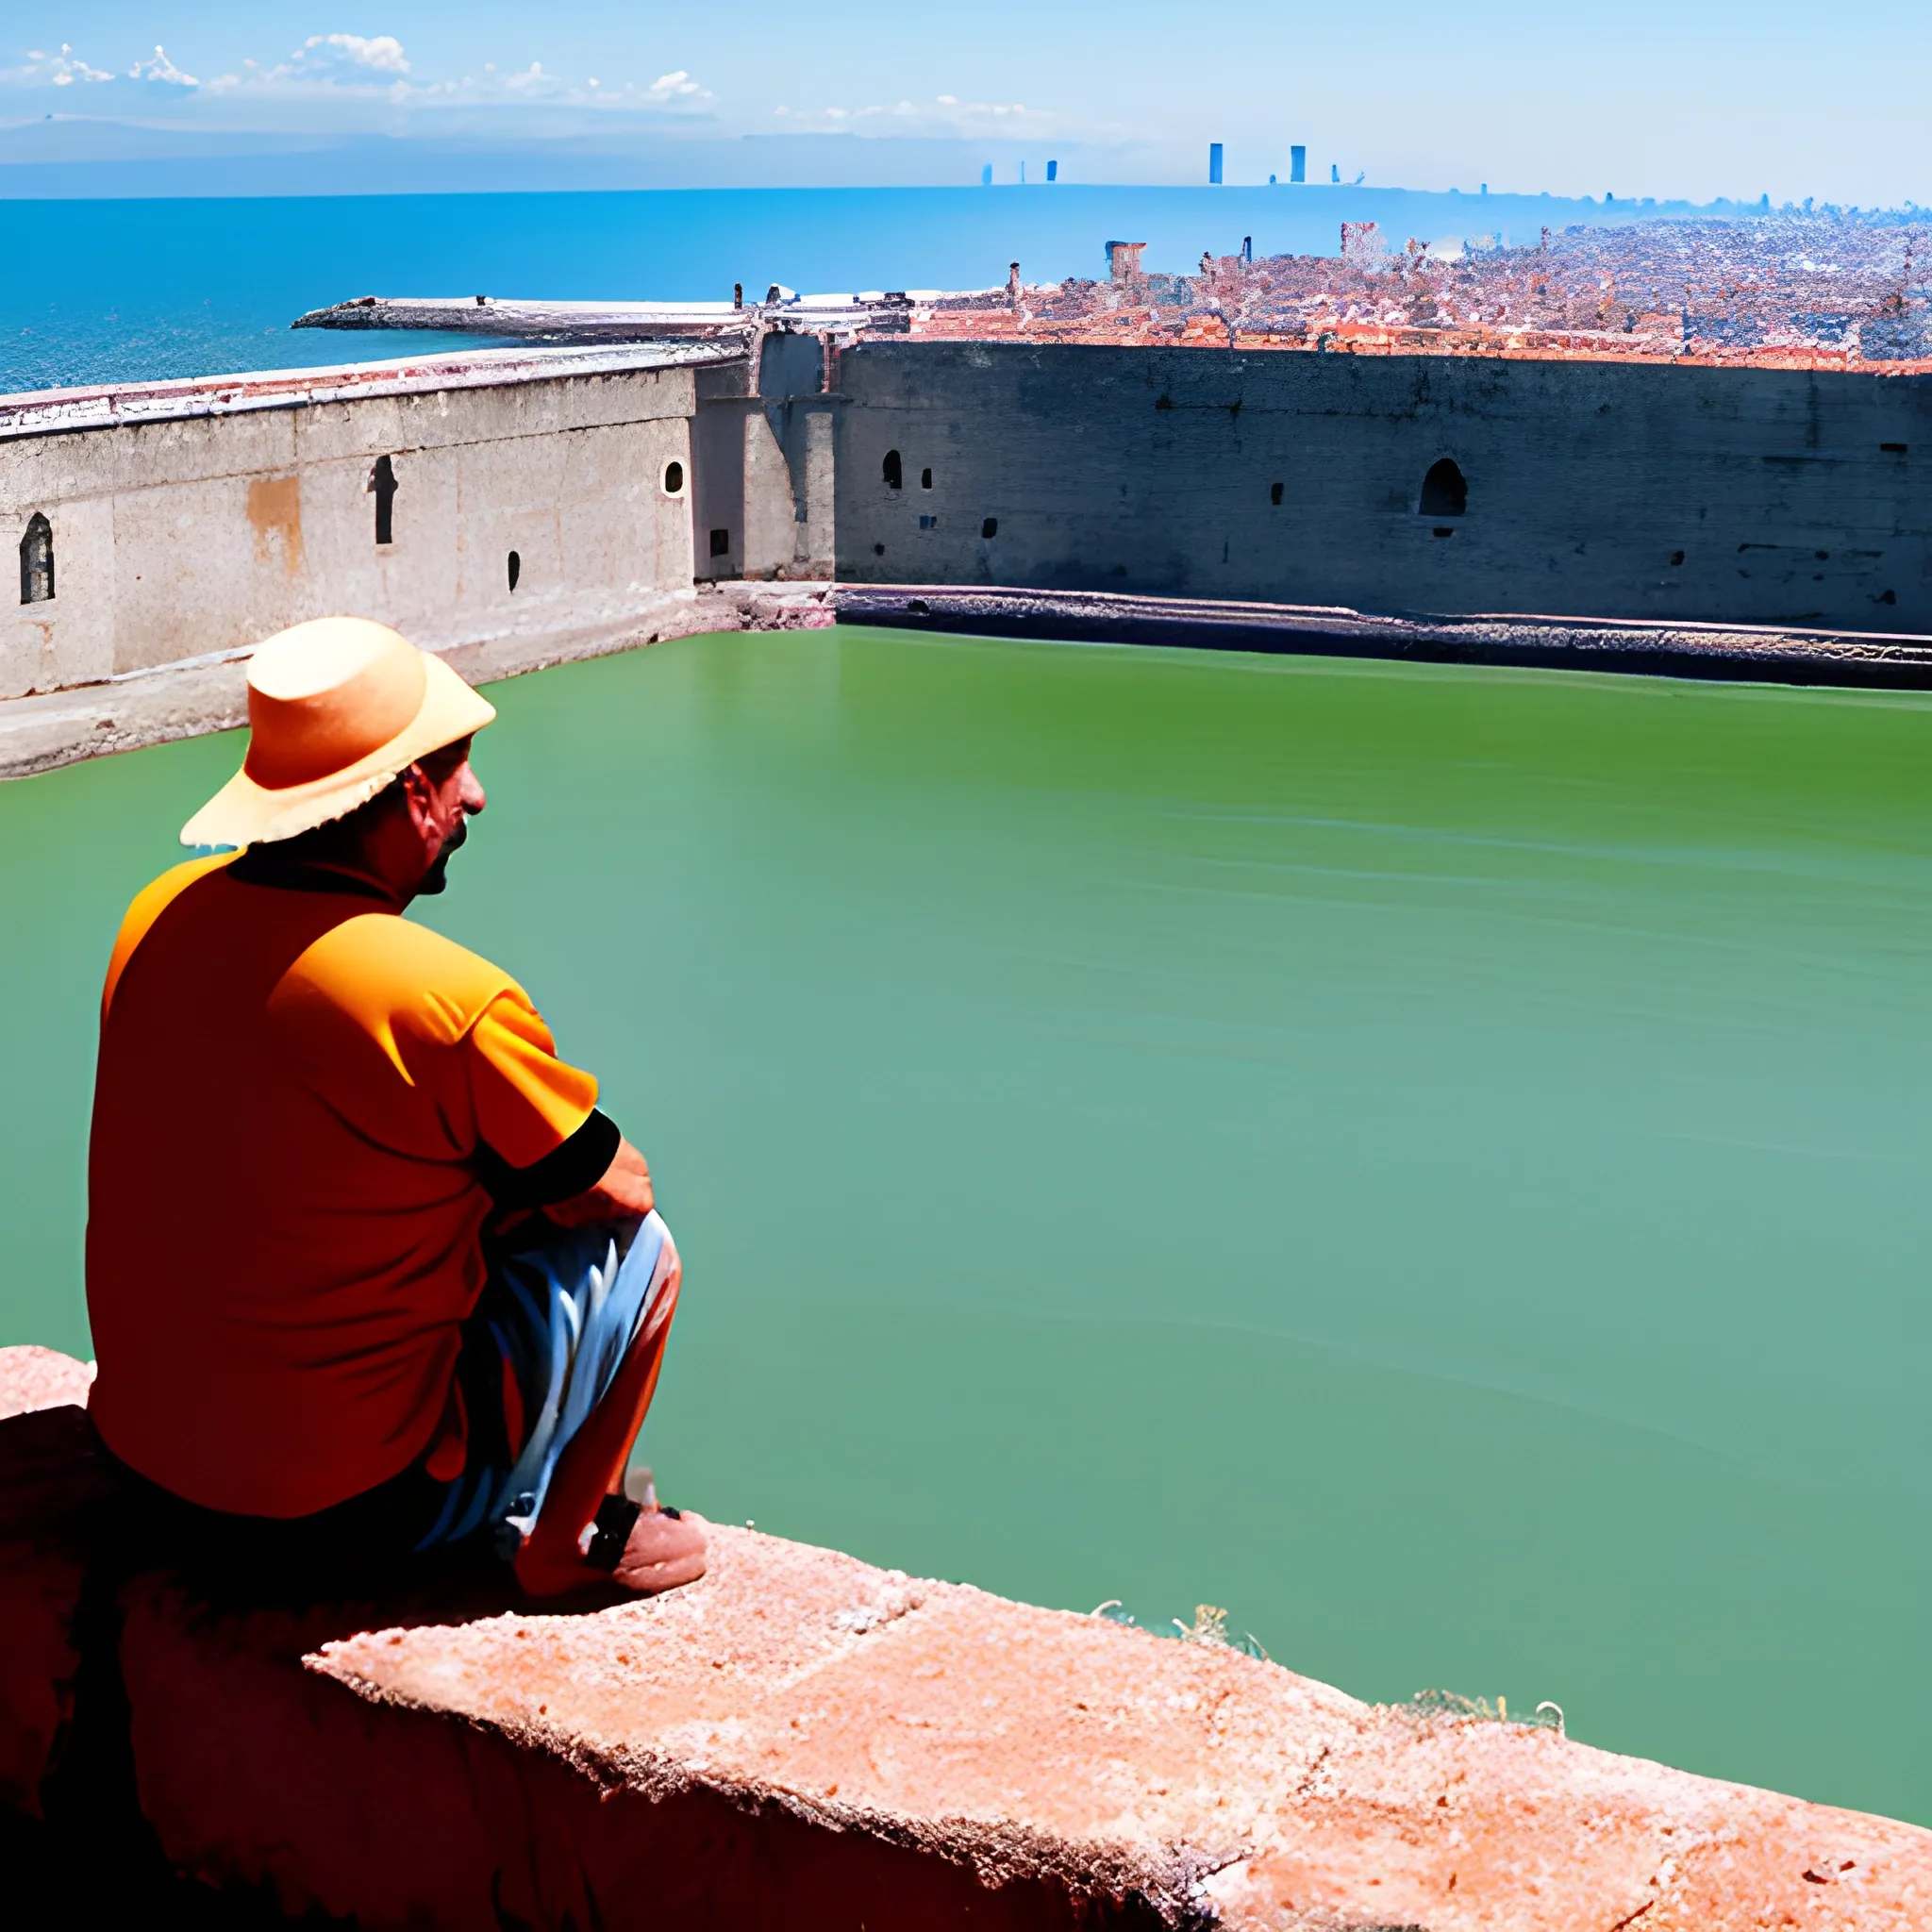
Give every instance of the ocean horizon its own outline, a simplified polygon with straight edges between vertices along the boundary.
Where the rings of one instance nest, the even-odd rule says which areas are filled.
[[[1740,219],[1768,210],[1759,203],[1693,203],[1319,184],[1216,187],[1056,185],[941,188],[721,188],[469,193],[0,200],[0,249],[36,271],[0,282],[0,391],[362,362],[479,339],[399,333],[349,337],[290,330],[297,314],[358,295],[489,295],[554,300],[729,300],[734,282],[759,295],[774,281],[807,293],[903,288],[982,288],[1005,283],[1012,260],[1032,282],[1103,276],[1108,240],[1144,241],[1149,270],[1191,271],[1206,252],[1336,255],[1342,221],[1375,221],[1391,242],[1535,243],[1542,230],[1667,217]]]

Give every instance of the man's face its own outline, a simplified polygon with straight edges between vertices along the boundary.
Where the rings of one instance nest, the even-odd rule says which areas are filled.
[[[411,814],[424,840],[427,868],[418,891],[420,894],[439,894],[446,888],[448,860],[467,839],[469,818],[486,808],[487,796],[469,761],[471,741],[465,740],[420,761],[416,769],[423,782],[409,785]]]

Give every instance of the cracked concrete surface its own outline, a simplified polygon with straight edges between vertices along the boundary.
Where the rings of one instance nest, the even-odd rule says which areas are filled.
[[[308,1666],[372,1701],[458,1718],[573,1766],[606,1788],[658,1793],[701,1787],[748,1806],[774,1805],[825,1828],[910,1844],[972,1867],[984,1885],[1046,1875],[1102,1899],[1139,1892],[1170,1925],[1203,1921],[1237,1927],[1425,1925],[1438,1932],[1559,1926],[1907,1928],[1932,1922],[1932,1833],[1615,1757],[1539,1727],[1437,1717],[1374,1706],[1222,1645],[1174,1642],[1095,1619],[1010,1603],[964,1586],[917,1580],[754,1532],[719,1528],[710,1576],[666,1598],[572,1619],[508,1615],[454,1628],[375,1631],[322,1646]]]

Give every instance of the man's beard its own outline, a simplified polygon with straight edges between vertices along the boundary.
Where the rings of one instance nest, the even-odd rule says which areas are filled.
[[[448,864],[452,856],[466,841],[468,834],[469,813],[460,811],[458,821],[445,839],[418,889],[419,895],[441,894],[446,888]]]

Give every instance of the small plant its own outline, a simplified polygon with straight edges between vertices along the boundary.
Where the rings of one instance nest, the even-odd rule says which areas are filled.
[[[1222,1645],[1261,1661],[1270,1661],[1269,1654],[1251,1632],[1243,1632],[1238,1640],[1227,1632],[1227,1611],[1215,1606],[1202,1605],[1197,1607],[1194,1621],[1191,1625],[1176,1618],[1168,1620],[1172,1629],[1149,1628],[1145,1634],[1187,1642]],[[1133,1613],[1118,1599],[1109,1599],[1096,1607],[1090,1615],[1125,1627],[1141,1628]]]
[[[1562,1707],[1550,1700],[1540,1703],[1532,1716],[1512,1718],[1507,1709],[1507,1697],[1499,1694],[1492,1708],[1487,1699],[1470,1697],[1441,1690],[1428,1690],[1416,1692],[1407,1708],[1420,1717],[1447,1717],[1457,1720],[1496,1722],[1556,1730],[1559,1736],[1566,1732]]]
[[[1173,1620],[1181,1641],[1202,1644],[1229,1645],[1226,1628],[1227,1613],[1224,1609],[1208,1605],[1200,1605],[1196,1607],[1194,1623],[1191,1625],[1182,1624],[1177,1618]]]

